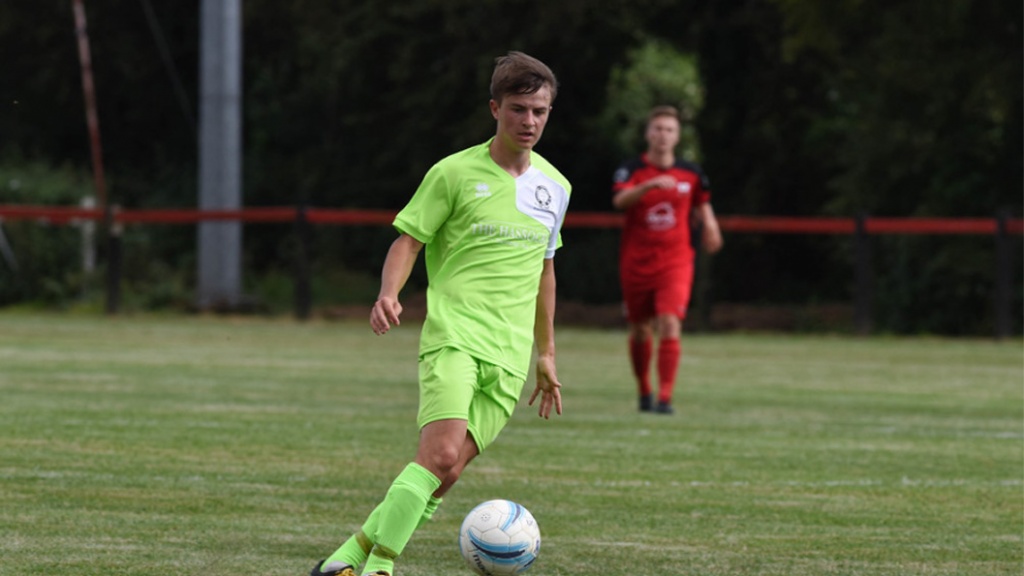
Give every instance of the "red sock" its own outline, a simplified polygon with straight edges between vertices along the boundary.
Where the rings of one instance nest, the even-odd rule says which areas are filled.
[[[675,382],[677,371],[681,356],[681,345],[679,339],[662,339],[659,344],[657,361],[659,381],[659,402],[670,403],[672,398],[673,389]]]
[[[649,375],[649,367],[652,355],[652,339],[640,340],[630,338],[629,343],[629,350],[631,363],[638,385],[638,391],[641,396],[646,396],[651,394],[651,385]]]

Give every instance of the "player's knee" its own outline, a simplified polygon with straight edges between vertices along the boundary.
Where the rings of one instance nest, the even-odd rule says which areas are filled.
[[[437,471],[440,478],[444,479],[448,478],[457,467],[459,460],[459,449],[455,446],[444,445],[436,447],[430,452],[430,460],[433,468]]]
[[[663,315],[658,317],[658,329],[660,338],[679,338],[681,331],[681,322],[678,317],[671,315]]]
[[[653,337],[653,330],[650,323],[635,323],[630,325],[630,336],[635,340],[646,340]]]
[[[442,482],[442,487],[449,488],[457,482],[461,476],[464,466],[456,465],[450,469],[448,473],[444,478]]]

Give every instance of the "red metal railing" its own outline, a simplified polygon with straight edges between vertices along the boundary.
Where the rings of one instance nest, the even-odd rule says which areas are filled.
[[[124,224],[192,224],[211,221],[239,221],[247,223],[293,223],[299,216],[300,209],[293,207],[253,207],[235,210],[163,209],[114,209],[111,215],[113,222]],[[718,218],[723,231],[741,233],[810,234],[852,234],[856,232],[857,218],[722,215]],[[996,218],[866,217],[864,221],[865,232],[869,234],[887,234],[988,235],[997,233],[999,223]],[[90,220],[99,221],[105,217],[102,210],[72,207],[0,205],[0,220],[30,220],[59,225]],[[386,210],[306,208],[303,212],[306,221],[312,224],[343,225],[386,225],[391,223],[397,212]],[[576,212],[567,215],[565,226],[572,228],[616,228],[622,226],[623,218],[621,214],[598,212]],[[1007,234],[1024,235],[1024,219],[1007,219]]]
[[[857,332],[870,334],[873,303],[871,252],[867,240],[869,236],[885,234],[988,235],[995,239],[997,265],[993,302],[995,309],[996,337],[1008,337],[1010,329],[1011,255],[1009,235],[1024,235],[1024,220],[1003,215],[990,218],[974,218],[870,217],[865,215],[849,218],[829,217],[753,216],[718,216],[722,231],[733,233],[810,234],[851,235],[854,239],[856,288],[855,293],[855,320]],[[42,206],[0,205],[0,223],[6,220],[31,220],[56,225],[110,220],[107,311],[114,312],[119,308],[120,246],[120,230],[124,225],[187,224],[221,221],[237,221],[247,223],[295,223],[300,247],[300,271],[296,279],[296,316],[308,318],[310,307],[308,257],[309,225],[390,225],[397,212],[386,210],[338,209],[287,207],[256,207],[233,210],[163,209],[121,209],[115,205],[107,215],[100,209]],[[624,217],[617,213],[590,212],[574,212],[567,215],[565,228],[620,228]]]

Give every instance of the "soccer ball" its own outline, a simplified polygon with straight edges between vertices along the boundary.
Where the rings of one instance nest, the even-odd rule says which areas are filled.
[[[541,540],[539,528],[532,514],[524,506],[508,500],[498,499],[481,503],[468,514],[461,525],[459,544],[461,553],[471,569],[480,576],[512,576],[524,572],[532,565],[540,551]]]

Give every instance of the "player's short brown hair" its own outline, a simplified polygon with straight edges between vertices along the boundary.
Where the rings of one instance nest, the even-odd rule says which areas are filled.
[[[681,116],[679,111],[676,107],[668,105],[662,105],[653,107],[648,115],[647,124],[649,124],[658,117],[670,117],[674,118],[678,121],[681,121]]]
[[[507,55],[496,58],[490,88],[491,98],[500,103],[506,95],[521,94],[533,94],[546,84],[549,86],[552,103],[557,93],[558,84],[554,74],[546,64],[520,51],[510,51]]]

